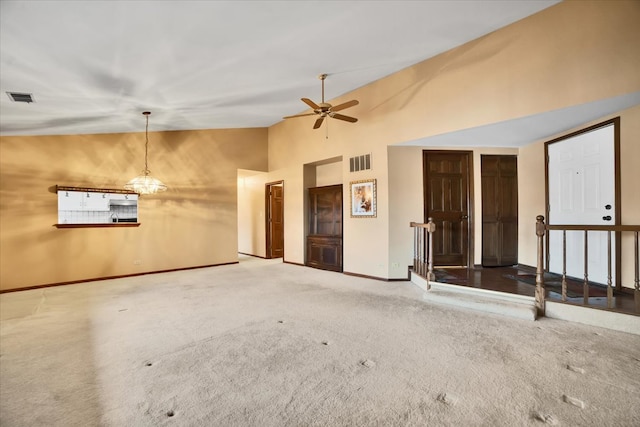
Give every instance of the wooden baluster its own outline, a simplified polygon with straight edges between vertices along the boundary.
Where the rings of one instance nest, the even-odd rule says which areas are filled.
[[[566,301],[567,299],[567,295],[566,268],[566,230],[563,230],[563,263],[562,284],[562,301]]]
[[[545,297],[544,274],[544,241],[545,231],[544,216],[540,215],[536,216],[537,254],[536,283],[535,296],[535,300],[537,311],[539,316],[544,316],[545,310]]]
[[[429,279],[428,274],[428,242],[429,236],[426,228],[422,228],[423,242],[423,257],[422,261],[423,265],[423,277],[427,278],[427,280]]]
[[[413,272],[417,274],[419,274],[418,257],[418,238],[419,240],[418,231],[418,227],[415,226],[415,223],[411,222],[411,227],[413,227]]]
[[[415,247],[414,250],[414,254],[415,270],[418,275],[419,273],[419,241],[420,237],[419,232],[419,228],[417,227],[415,228],[414,229],[414,243]]]
[[[422,277],[426,277],[425,258],[425,235],[424,228],[421,227],[420,230],[420,274]]]
[[[435,275],[433,271],[433,239],[434,233],[436,229],[435,223],[433,222],[433,218],[429,217],[427,225],[428,225],[428,266],[427,281],[435,281]]]
[[[418,249],[418,253],[417,257],[418,261],[418,274],[423,275],[422,268],[422,259],[423,255],[422,253],[424,249],[423,250],[422,239],[422,228],[418,227],[416,229],[416,236],[418,236],[418,240],[417,244]]]
[[[634,295],[636,312],[640,314],[640,254],[639,237],[639,233],[637,230],[635,233],[635,288]]]
[[[422,265],[422,250],[423,252],[422,243],[422,231],[420,227],[417,227],[416,232],[417,230],[417,256],[416,254],[417,260],[417,274],[421,276],[423,276]]]
[[[589,294],[588,275],[588,232],[586,229],[584,232],[584,272],[583,295],[583,304],[588,305]]]
[[[612,276],[612,264],[611,241],[611,232],[610,229],[607,233],[607,243],[608,265],[607,288],[607,308],[613,308],[613,299]]]

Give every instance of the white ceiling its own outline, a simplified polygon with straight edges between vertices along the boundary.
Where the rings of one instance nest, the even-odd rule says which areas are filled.
[[[328,73],[325,98],[331,99],[556,4],[557,0],[359,1],[55,1],[3,1],[0,6],[0,135],[19,135],[111,133],[144,130],[143,110],[151,110],[150,130],[266,127],[278,122],[285,116],[308,110],[299,98],[320,99],[319,73]],[[36,103],[29,104],[12,102],[4,91],[32,93]]]

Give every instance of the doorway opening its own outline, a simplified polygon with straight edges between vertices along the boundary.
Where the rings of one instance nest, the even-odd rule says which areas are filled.
[[[266,224],[265,228],[266,232],[266,258],[284,258],[284,181],[278,181],[265,184],[265,216]]]
[[[342,232],[342,190],[338,193],[329,188],[342,188],[343,178],[343,167],[342,156],[319,160],[311,163],[304,164],[303,171],[304,203],[303,203],[305,226],[305,243],[304,259],[305,265],[336,271],[342,271],[343,260],[342,251],[343,247]]]

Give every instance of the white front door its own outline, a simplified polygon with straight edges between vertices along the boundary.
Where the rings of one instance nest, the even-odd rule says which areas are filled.
[[[578,225],[615,225],[615,165],[614,124],[548,144],[549,225],[565,224]],[[607,231],[588,231],[587,273],[589,281],[606,284],[608,279],[608,264]],[[567,231],[566,241],[567,276],[584,279],[584,231]],[[549,271],[562,274],[562,231],[551,231],[549,238]],[[611,232],[612,273],[612,281],[615,285],[615,235]]]

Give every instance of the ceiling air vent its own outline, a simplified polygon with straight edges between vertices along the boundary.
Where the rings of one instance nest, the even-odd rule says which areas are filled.
[[[368,170],[371,169],[371,154],[366,154],[364,155],[356,156],[350,158],[350,172],[356,172],[364,170]]]
[[[10,99],[15,102],[19,102],[30,103],[34,102],[34,100],[32,94],[28,93],[10,92],[6,92]]]

